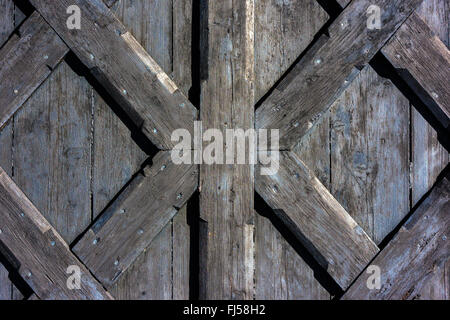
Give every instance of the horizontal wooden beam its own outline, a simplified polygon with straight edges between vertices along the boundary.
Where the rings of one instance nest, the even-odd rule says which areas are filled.
[[[300,61],[286,76],[256,111],[256,125],[258,129],[280,129],[280,149],[285,150],[291,150],[298,142],[301,137],[306,134],[362,69],[383,46],[421,2],[423,0],[402,0],[398,1],[382,0],[353,0],[333,23],[329,29],[330,37],[322,36]],[[370,6],[379,6],[381,14],[381,24],[380,29],[369,29],[367,11]]]
[[[286,225],[343,289],[347,288],[378,252],[378,248],[370,238],[320,182],[295,153],[287,152],[280,152],[280,170],[274,175],[261,175],[259,166],[256,172],[256,190]]]
[[[6,173],[0,167],[0,250],[10,264],[14,267],[33,290],[39,299],[112,299],[111,295],[93,278],[89,272],[70,251],[67,245],[57,232],[46,220]],[[81,271],[80,289],[69,290],[67,283],[74,269],[68,269],[73,265]]]
[[[101,0],[86,1],[80,0],[62,0],[58,1],[30,0],[32,4],[78,57],[91,71],[98,81],[104,86],[132,120],[153,143],[160,149],[171,149],[175,143],[171,141],[171,135],[174,130],[182,128],[186,129],[193,133],[194,121],[197,117],[197,111],[181,91]],[[68,30],[67,21],[69,16],[66,12],[70,5],[77,5],[81,10],[81,29]]]
[[[20,28],[17,33],[12,36],[0,51],[0,77],[1,81],[0,92],[0,130],[13,115],[31,95],[47,78],[58,63],[62,60],[69,50],[64,43],[36,11],[24,23]]]
[[[450,52],[442,41],[438,38],[421,18],[414,12],[384,47],[383,46],[382,52],[398,71],[399,75],[410,85],[444,127],[448,129],[450,124],[450,91],[448,83],[450,78]]]
[[[74,252],[106,287],[111,287],[124,272],[144,250],[148,247],[151,242],[175,215],[178,211],[189,199],[198,187],[198,169],[196,165],[176,165],[171,161],[170,151],[161,151],[153,160],[153,165],[145,169],[143,174],[139,174],[100,217],[98,221],[94,224],[74,247]]]
[[[364,300],[385,299],[401,300],[419,298],[421,290],[435,274],[447,266],[450,256],[449,240],[450,236],[450,175],[449,173],[439,182],[429,195],[413,214],[385,249],[381,251],[371,264],[372,268],[367,272],[363,272],[342,298],[347,300],[358,299]],[[380,288],[372,287],[376,284],[373,266],[380,268]],[[448,289],[442,295],[448,296]]]

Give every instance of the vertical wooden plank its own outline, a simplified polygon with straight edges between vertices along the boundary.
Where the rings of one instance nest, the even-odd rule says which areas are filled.
[[[392,82],[377,75],[371,67],[366,67],[335,103],[332,108],[331,129],[331,192],[363,229],[379,244],[389,232],[393,230],[402,219],[409,211],[409,102],[395,87]]]
[[[171,266],[171,226],[169,223],[152,242],[146,251],[134,263],[111,290],[112,294],[118,299],[137,300],[145,300],[154,299],[161,300],[165,299],[167,300],[172,298],[172,286],[171,281],[172,277]]]
[[[192,1],[159,1],[141,1],[120,0],[112,7],[117,16],[164,70],[167,74],[173,71],[172,75],[182,91],[187,95],[191,84],[191,41]],[[129,299],[133,298],[150,299],[189,299],[189,228],[186,221],[186,210],[184,206],[179,212],[177,216],[161,233],[152,243],[145,253],[138,259],[130,270],[119,282],[114,289],[118,297]],[[132,295],[132,291],[141,292],[140,296]],[[117,138],[111,137],[111,143],[116,144]],[[110,193],[104,198],[111,198],[116,193]],[[104,137],[99,136],[96,140],[103,141]],[[169,254],[161,255],[162,251]],[[135,159],[132,154],[129,159]]]
[[[13,126],[12,121],[9,121],[0,131],[0,167],[2,167],[8,175],[12,176],[12,148]],[[14,30],[15,26],[14,21],[15,6],[13,0],[0,0],[0,47],[2,47]],[[15,298],[12,295],[12,290],[17,291],[9,279],[8,271],[0,264],[0,300],[10,300]]]
[[[321,7],[316,0],[263,0],[255,2],[255,56],[256,97],[257,101],[267,93],[267,92],[308,46],[318,31],[328,19],[328,15]]]
[[[437,177],[449,162],[449,155],[443,146],[439,143],[436,131],[431,126],[413,106],[412,109],[412,160],[411,172],[412,180],[412,206],[414,206],[433,185]],[[426,0],[422,4],[416,11],[424,20],[433,31],[448,47],[449,43],[448,39],[449,33],[449,17],[448,13],[450,9],[449,0]]]
[[[188,96],[192,83],[192,37],[193,5],[192,0],[173,0],[173,62],[172,60],[173,71],[172,75],[176,83],[186,96]],[[189,299],[190,259],[190,227],[187,222],[187,210],[185,205],[173,220],[172,225],[172,269],[173,299]]]
[[[18,185],[67,242],[71,242],[89,225],[91,217],[90,195],[91,149],[91,122],[90,89],[88,84],[80,77],[73,72],[67,64],[61,63],[46,82],[37,90],[16,115],[14,121],[14,179]]]
[[[0,47],[5,43],[13,31],[14,29],[14,4],[12,0],[0,0]]]
[[[313,271],[275,228],[270,220],[260,215],[256,215],[256,275],[256,287],[255,298],[264,300],[268,299],[283,300],[301,300],[305,299],[324,300],[329,299],[330,295],[319,283],[314,277]]]
[[[95,219],[103,210],[113,198],[124,186],[139,169],[141,165],[145,160],[147,156],[136,144],[131,137],[131,132],[94,89],[92,91],[93,114],[94,118],[93,123],[93,158],[93,175],[92,179],[93,203],[93,214]]]
[[[328,19],[328,15],[316,1],[307,0],[291,1],[264,0],[255,2],[255,54],[256,100],[260,99],[276,82],[310,43],[317,32]],[[330,297],[315,279],[312,271],[295,251],[271,224],[269,220],[261,216],[257,216],[255,227],[256,231],[256,267],[255,274],[256,298],[263,299],[326,299]],[[329,128],[328,119],[312,133],[303,139],[302,144],[297,147],[296,151],[310,166],[320,178],[328,187],[329,173],[329,149],[322,146],[328,145]],[[319,137],[323,140],[314,140]],[[316,159],[317,161],[306,161]]]
[[[202,255],[200,262],[200,298],[205,299],[252,299],[254,295],[254,177],[253,166],[247,164],[237,165],[212,164],[200,166],[200,215],[204,222],[200,238],[200,251]],[[214,129],[220,130],[225,138],[225,130],[235,128],[246,130],[254,127],[254,0],[218,1],[205,1],[203,37],[204,59],[202,66],[204,68],[201,91],[201,115],[203,130]],[[248,146],[242,151],[247,153],[248,164]]]
[[[412,164],[411,168],[412,184],[412,206],[415,206],[420,199],[428,192],[435,182],[439,174],[449,162],[449,154],[439,142],[437,137],[437,133],[415,108],[412,105],[412,125],[411,129],[412,133]],[[450,43],[449,40],[449,19],[450,1],[446,0],[429,0],[421,2],[423,3],[416,11],[433,31],[448,47]],[[419,294],[420,299],[450,299],[449,294],[450,291],[449,286],[450,263],[447,261],[443,267],[436,270],[433,277],[426,284]]]

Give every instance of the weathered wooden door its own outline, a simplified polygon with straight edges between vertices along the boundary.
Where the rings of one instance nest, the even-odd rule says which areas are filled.
[[[448,299],[449,174],[448,169],[449,91],[448,0],[349,0],[327,1],[305,0],[160,0],[24,1],[0,0],[0,279],[0,299],[74,299],[256,299]],[[196,121],[201,121],[203,130],[216,129],[224,134],[230,129],[279,130],[278,170],[272,175],[261,174],[261,164],[175,164],[171,155],[177,145],[171,134],[181,128],[194,135]],[[80,28],[69,27],[80,15]]]

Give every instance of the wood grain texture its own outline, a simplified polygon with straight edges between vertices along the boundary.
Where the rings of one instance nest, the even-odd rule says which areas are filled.
[[[381,269],[381,286],[379,290],[374,289],[370,290],[366,284],[370,274],[363,272],[345,295],[343,299],[419,299],[429,283],[434,276],[442,274],[448,264],[450,252],[448,242],[450,234],[450,188],[449,173],[439,182],[428,197],[417,209],[386,248],[376,257],[372,263]],[[444,291],[436,295],[448,297],[448,282],[441,287]]]
[[[409,154],[410,132],[409,128],[410,110],[408,100],[398,91],[390,80],[379,77],[371,67],[366,67],[331,107],[331,186],[330,191],[354,219],[369,235],[378,244],[393,230],[409,211],[409,173],[410,169]]]
[[[377,247],[362,229],[333,197],[314,175],[293,152],[280,152],[280,168],[277,174],[270,176],[259,175],[259,171],[257,167],[256,190],[273,209],[278,216],[336,281],[344,290],[356,278],[359,273],[374,256],[378,251]]]
[[[40,299],[112,299],[111,295],[91,276],[89,272],[76,258],[70,251],[67,245],[58,233],[51,226],[6,173],[0,167],[0,193],[1,227],[0,240],[2,244],[2,249],[8,248],[2,252]],[[80,267],[81,275],[81,288],[77,290],[69,290],[67,284],[68,276],[66,272],[68,267],[73,265]]]
[[[134,300],[146,300],[150,299],[167,300],[172,299],[172,272],[171,268],[172,262],[171,223],[168,223],[162,230],[153,240],[148,247],[136,260],[130,268],[128,268],[114,286],[111,291],[117,299]]]
[[[77,236],[89,226],[91,219],[91,206],[90,202],[91,192],[91,111],[90,88],[85,80],[73,72],[66,63],[61,63],[50,77],[32,96],[18,112],[14,118],[14,180],[29,197],[46,218],[58,231],[67,243],[71,243]]]
[[[264,0],[255,2],[255,64],[256,90],[255,97],[258,102],[295,61],[311,42],[318,31],[328,19],[328,16],[316,0]]]
[[[417,8],[415,12],[420,16],[433,31],[448,47],[450,42],[449,39],[450,35],[449,31],[449,27],[450,17],[448,13],[450,10],[450,4],[449,0],[426,0]]]
[[[200,298],[205,299],[252,299],[254,294],[254,179],[253,166],[246,164],[233,165],[213,164],[201,166],[200,183],[200,215],[203,229],[200,236]],[[204,58],[207,63],[202,66],[204,78],[201,85],[201,117],[203,124],[203,130],[214,129],[220,130],[225,137],[226,129],[241,129],[246,130],[254,127],[254,83],[255,79],[254,60],[254,0],[233,0],[217,1],[204,1],[205,6],[203,14],[204,24],[201,47],[204,48]],[[249,145],[244,151],[248,160]]]
[[[447,84],[450,74],[450,52],[447,48],[417,14],[413,13],[402,26],[387,44],[383,47],[382,51],[395,68],[400,69],[399,73],[404,79],[412,87],[432,113],[442,124],[444,128],[449,128],[450,124],[450,91]]]
[[[411,170],[412,178],[411,186],[412,190],[412,206],[415,206],[418,201],[429,191],[436,181],[436,178],[449,162],[449,154],[438,140],[437,133],[427,122],[417,110],[413,107],[411,112],[412,116],[411,120],[412,126],[412,166]],[[422,4],[416,11],[432,29],[435,34],[439,35],[440,39],[448,45],[449,27],[448,20],[449,4],[449,0],[426,0]]]
[[[323,36],[318,41],[277,87],[257,110],[256,119],[256,128],[280,129],[280,148],[284,150],[293,148],[301,137],[311,128],[359,72],[362,66],[366,65],[379,49],[383,46],[417,6],[421,3],[421,0],[390,1],[384,0],[375,1],[359,0],[350,3],[339,17],[334,21],[329,30],[330,38]],[[383,27],[379,30],[368,30],[367,25],[366,10],[370,5],[378,5],[381,9]]]
[[[191,87],[191,31],[192,1],[175,1],[170,6],[171,0],[166,2],[142,0],[138,1],[120,0],[111,9],[136,38],[168,75],[172,71],[172,77],[186,95]],[[151,243],[144,253],[139,257],[126,274],[114,285],[114,294],[120,297],[127,298],[152,299],[189,299],[189,256],[190,252],[189,229],[186,219],[186,208],[182,207],[174,218]],[[134,290],[145,294],[139,296],[130,294]],[[161,252],[168,251],[164,248],[169,248],[169,256],[161,255]],[[99,134],[99,140],[104,140],[108,135]],[[174,52],[172,57],[166,53],[170,51]],[[170,257],[170,263],[166,263],[167,257]],[[110,148],[105,148],[104,152],[109,152]],[[120,150],[116,150],[113,154],[117,154]],[[135,158],[130,153],[131,159]],[[110,198],[116,193],[111,193]]]
[[[93,74],[149,139],[160,149],[169,149],[175,145],[171,140],[171,134],[175,129],[184,128],[193,132],[193,124],[198,115],[196,110],[174,83],[154,60],[128,31],[101,0],[87,2],[82,0],[73,1],[65,0],[52,3],[42,0],[32,0],[31,2],[85,65],[90,69]],[[66,8],[70,5],[77,5],[81,8],[82,26],[81,30],[71,31],[66,27]]]
[[[305,0],[295,1],[282,1],[266,0],[255,2],[255,58],[256,100],[260,99],[292,64],[312,40],[317,32],[327,20],[328,16],[316,1]],[[329,295],[314,277],[314,273],[310,268],[276,229],[267,218],[257,215],[255,222],[255,298],[260,299],[330,299]],[[330,173],[329,168],[329,117],[305,137],[296,150],[300,156],[315,173],[322,182],[328,187]]]
[[[306,299],[323,300],[329,299],[330,295],[319,283],[315,278],[313,271],[275,228],[269,219],[256,214],[255,226],[256,232],[256,241],[255,245],[256,255],[255,274],[256,278],[255,289],[256,287],[255,298],[262,300],[302,300]]]
[[[13,0],[0,0],[0,48],[6,42],[14,30],[14,12],[15,6]]]
[[[198,183],[198,173],[195,165],[176,165],[171,162],[170,153],[166,151],[158,154],[153,160],[153,165],[145,168],[143,173],[135,177],[132,181],[103,214],[97,222],[93,225],[76,245],[73,250],[77,255],[106,287],[112,286],[123,273],[148,246],[174,216],[177,212],[187,201],[196,190]]]
[[[68,48],[46,23],[38,13],[34,13],[19,30],[20,35],[14,34],[0,51],[0,79],[8,79],[8,81],[3,81],[0,90],[0,128],[4,126],[5,124],[30,96],[44,81],[51,73],[52,69],[58,64],[68,51]]]

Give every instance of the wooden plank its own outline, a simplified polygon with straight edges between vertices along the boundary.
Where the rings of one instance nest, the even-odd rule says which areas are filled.
[[[171,162],[170,153],[166,151],[158,154],[153,160],[153,165],[144,169],[144,173],[137,176],[133,180],[75,246],[74,251],[77,255],[106,287],[112,286],[120,276],[148,246],[156,236],[186,202],[197,188],[197,170],[195,165],[176,165]]]
[[[30,98],[14,117],[14,180],[51,224],[55,227],[67,243],[71,243],[82,232],[89,226],[91,219],[91,129],[92,124],[91,107],[91,89],[88,83],[74,72],[64,61],[58,67],[48,79]]]
[[[14,4],[12,0],[0,0],[0,46],[1,48],[11,35],[14,30]]]
[[[450,37],[449,28],[450,17],[448,13],[450,10],[450,2],[447,0],[428,0],[422,2],[422,3],[415,12],[418,14],[433,31],[448,47],[450,43],[449,38]]]
[[[309,44],[318,31],[328,19],[328,15],[315,0],[284,1],[264,0],[255,2],[255,60],[256,100],[260,99],[286,71]],[[331,297],[315,278],[313,270],[309,267],[266,217],[257,215],[255,222],[255,298],[260,299],[328,299]],[[311,135],[304,139],[297,151],[302,159],[317,173],[319,180],[323,178],[325,184],[329,179],[329,149],[323,146],[329,146],[328,140],[329,134],[329,123],[328,118],[323,125],[318,125],[319,130],[313,130]]]
[[[447,48],[417,14],[413,13],[381,51],[388,58],[395,68],[400,69],[399,73],[407,83],[409,83],[425,104],[433,114],[441,123],[444,127],[448,129],[450,125],[450,90],[448,90],[447,80],[450,78],[450,52]]]
[[[193,77],[192,53],[193,39],[192,31],[193,27],[193,0],[173,0],[173,31],[172,38],[173,48],[172,75],[175,81],[186,95],[190,93],[192,85]],[[179,212],[172,222],[172,285],[173,287],[172,298],[177,300],[181,299],[185,300],[190,298],[190,269],[191,259],[196,259],[190,256],[191,251],[190,226],[188,223],[188,217],[186,204]]]
[[[202,230],[200,234],[200,299],[253,299],[254,291],[254,246],[253,242],[254,232],[254,177],[253,168],[250,164],[229,165],[223,164],[201,165],[200,184],[200,216],[202,220]],[[203,16],[203,29],[208,34],[203,34],[201,46],[207,65],[203,65],[203,77],[201,92],[201,117],[204,130],[213,129],[220,130],[225,138],[226,129],[241,129],[246,130],[254,127],[254,83],[255,79],[254,66],[254,2],[250,0],[231,1],[233,0],[217,1],[206,1]],[[244,150],[248,164],[248,144]]]
[[[434,184],[438,176],[449,162],[449,153],[439,142],[436,131],[432,128],[415,108],[411,108],[412,116],[412,163],[411,172],[412,180],[411,184],[412,198],[412,206],[415,206],[419,201],[430,189]]]
[[[307,47],[321,27],[325,24],[329,17],[316,0],[298,0],[294,1],[262,0],[255,2],[255,53],[256,101],[260,100],[275,83],[287,70]]]
[[[410,192],[409,185],[410,163],[409,158],[410,130],[409,125],[410,114],[409,102],[398,90],[390,80],[381,77],[368,65],[331,107],[331,184],[330,191],[336,199],[378,245],[401,221],[410,211],[409,196]]]
[[[418,201],[429,191],[436,181],[436,178],[449,162],[449,154],[438,140],[437,133],[415,108],[412,108],[412,115],[411,119],[412,127],[412,167],[411,171],[412,177],[411,187],[412,189],[412,206],[415,206]],[[449,26],[448,21],[448,14],[449,0],[429,0],[424,2],[416,11],[432,29],[435,34],[439,35],[440,39],[448,45]]]
[[[386,0],[357,0],[351,2],[339,17],[334,21],[329,30],[330,38],[323,36],[318,41],[275,89],[256,112],[256,128],[280,129],[280,148],[284,150],[293,148],[301,137],[311,128],[359,72],[362,67],[367,64],[376,53],[381,48],[421,2],[421,0],[405,0],[394,2]],[[381,9],[382,28],[371,30],[367,29],[367,20],[366,11],[369,5],[378,5]]]
[[[331,298],[328,293],[319,283],[315,278],[313,271],[275,228],[269,219],[256,214],[255,226],[256,232],[256,262],[255,266],[256,280],[255,286],[256,290],[255,295],[256,299],[265,300],[302,300],[306,299],[321,300],[325,300]]]
[[[58,233],[51,226],[6,173],[0,167],[0,209],[2,213],[0,217],[1,225],[0,241],[2,242],[2,252],[10,261],[19,273],[40,299],[112,299],[111,295],[91,276],[89,272],[76,258],[70,251],[67,245]],[[80,290],[70,290],[67,285],[68,277],[67,270],[68,266],[78,266],[81,272]]]
[[[343,289],[349,285],[378,251],[377,247],[362,229],[357,224],[345,210],[332,196],[313,174],[294,153],[286,152],[280,152],[280,162],[281,166],[277,174],[270,176],[260,175],[257,167],[256,190],[282,220]]]
[[[112,10],[161,67],[168,75],[171,71],[175,81],[185,94],[189,91],[191,80],[191,63],[190,58],[192,1],[178,1],[173,3],[173,14],[171,1],[134,1],[122,0],[116,2]],[[189,230],[186,220],[186,210],[184,206],[173,219],[150,244],[146,250],[114,285],[113,290],[115,296],[127,299],[135,298],[140,299],[189,299],[189,255],[190,251]],[[124,135],[118,137],[108,132],[100,133],[96,126],[95,132],[100,145],[110,140],[101,155],[111,154],[111,161],[116,163],[117,169],[123,168],[121,177],[114,176],[108,183],[101,179],[103,174],[112,175],[109,164],[98,168],[98,184],[102,185],[102,189],[108,189],[113,180],[117,185],[123,186],[124,179],[128,179],[136,170],[129,167],[128,162],[134,163],[136,158],[134,152],[120,150],[130,150],[128,142],[134,146],[125,127]],[[116,194],[121,187],[104,195],[105,202]],[[112,113],[112,120],[119,121]],[[167,55],[169,51],[173,51],[173,56]],[[145,153],[139,152],[139,158]],[[106,160],[99,159],[99,163]],[[118,154],[121,160],[117,161]],[[163,255],[167,250],[169,254]]]
[[[73,1],[65,0],[52,3],[42,0],[31,0],[34,6],[80,59],[123,108],[134,122],[153,143],[160,149],[169,149],[175,145],[170,139],[173,131],[180,128],[189,129],[193,134],[193,125],[197,115],[197,111],[184,95],[162,69],[125,28],[103,2],[99,0],[87,2],[80,0]],[[69,5],[77,5],[81,8],[82,26],[81,30],[69,30],[66,25],[66,10]]]
[[[367,285],[369,274],[364,271],[361,275],[345,294],[343,299],[417,299],[428,282],[448,264],[450,252],[447,238],[450,236],[450,182],[450,175],[447,173],[443,180],[439,182],[426,199],[417,209],[395,237],[383,251],[376,257],[372,263],[380,268],[381,274],[381,289],[369,289]],[[448,295],[448,287],[444,291],[440,295]]]
[[[108,204],[132,178],[140,169],[147,156],[132,139],[130,131],[121,120],[111,109],[94,89],[92,89],[93,121],[93,166],[92,170],[93,174],[92,179],[93,215],[94,219],[106,208]]]
[[[34,13],[22,26],[19,30],[20,35],[14,34],[0,51],[0,78],[9,80],[2,82],[0,89],[0,128],[4,126],[8,120],[43,82],[50,74],[53,68],[58,64],[68,51],[67,47],[46,23],[38,13]]]
[[[131,267],[127,269],[111,290],[116,299],[127,300],[150,300],[148,299],[167,300],[172,299],[172,272],[171,268],[172,262],[171,223],[168,223],[158,235],[153,240],[148,247],[136,260]]]

